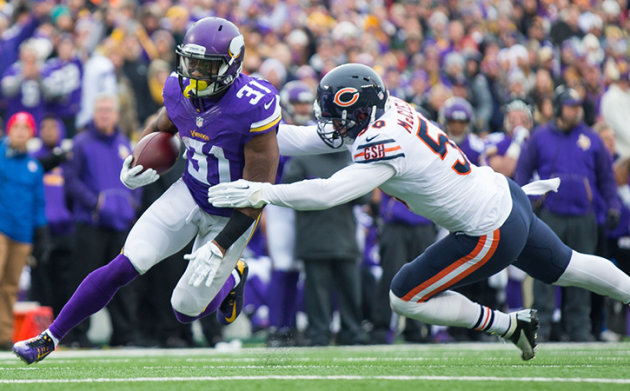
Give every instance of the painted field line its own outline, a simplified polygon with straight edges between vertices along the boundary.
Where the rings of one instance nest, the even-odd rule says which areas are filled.
[[[162,382],[169,381],[173,382],[226,381],[242,380],[249,381],[256,380],[260,381],[271,380],[365,380],[415,381],[441,381],[514,382],[564,383],[586,383],[613,384],[630,384],[630,379],[594,378],[522,377],[484,377],[462,376],[370,376],[336,375],[323,376],[309,375],[304,376],[268,375],[266,376],[228,376],[206,377],[153,377],[131,378],[97,378],[75,379],[32,379],[0,380],[0,384],[49,384],[72,383],[110,383],[133,382]]]

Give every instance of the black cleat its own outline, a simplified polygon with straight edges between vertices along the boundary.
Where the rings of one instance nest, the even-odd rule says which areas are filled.
[[[231,324],[238,316],[243,308],[244,294],[244,289],[248,273],[248,264],[242,259],[238,259],[235,269],[238,273],[240,277],[240,281],[229,293],[220,306],[217,312],[217,319],[221,324],[226,325]]]
[[[13,352],[22,360],[27,364],[31,364],[43,360],[44,358],[55,350],[55,345],[51,337],[45,332],[44,332],[39,335],[30,339],[18,342],[13,345]]]
[[[516,345],[522,352],[521,356],[523,360],[529,360],[534,358],[536,345],[537,333],[539,322],[537,316],[537,310],[533,309],[526,309],[509,314],[511,323],[509,330],[503,337],[505,339],[510,341]]]

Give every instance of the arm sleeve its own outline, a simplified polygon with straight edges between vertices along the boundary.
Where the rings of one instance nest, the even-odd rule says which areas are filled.
[[[263,198],[270,203],[299,210],[320,210],[346,203],[366,194],[379,186],[395,174],[394,168],[385,164],[352,164],[339,171],[327,179],[320,179],[306,180],[289,184],[266,186],[263,191]]]
[[[296,156],[311,155],[337,152],[340,150],[332,148],[323,142],[317,133],[317,129],[315,125],[309,126],[301,126],[280,124],[277,136],[280,154],[286,156]]]

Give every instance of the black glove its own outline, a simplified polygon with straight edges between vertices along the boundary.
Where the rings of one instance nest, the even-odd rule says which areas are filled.
[[[618,225],[620,221],[620,211],[615,209],[609,209],[606,216],[605,225],[606,229],[610,230],[615,229]]]
[[[36,260],[38,265],[42,265],[48,262],[52,248],[52,244],[48,227],[46,226],[42,226],[35,229],[34,236],[32,255]]]

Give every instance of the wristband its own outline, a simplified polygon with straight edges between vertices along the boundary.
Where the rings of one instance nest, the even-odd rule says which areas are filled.
[[[233,214],[224,228],[215,238],[216,243],[226,250],[248,229],[255,220],[255,219],[241,212],[234,210]]]

